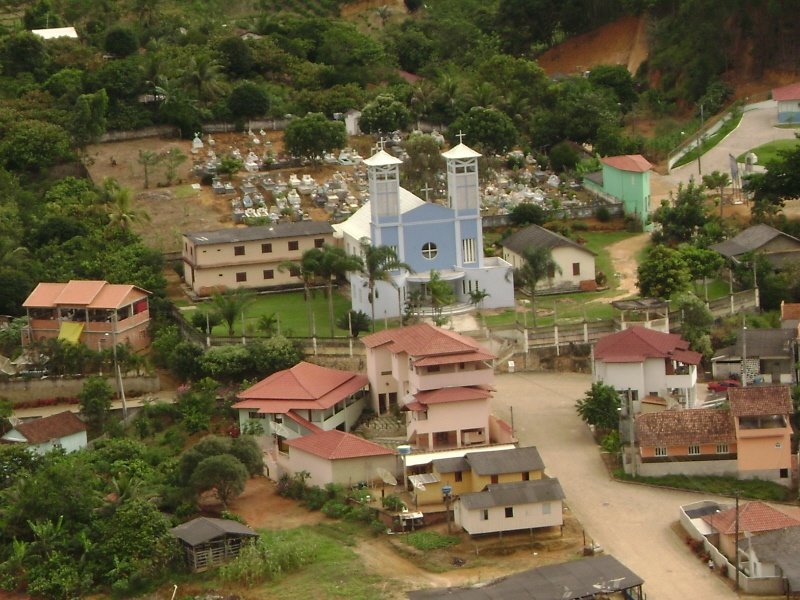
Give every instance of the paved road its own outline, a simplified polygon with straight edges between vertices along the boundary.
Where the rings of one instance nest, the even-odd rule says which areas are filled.
[[[701,499],[697,494],[664,490],[615,482],[609,478],[587,426],[579,419],[574,409],[575,400],[581,397],[590,385],[590,376],[570,373],[518,373],[496,376],[494,410],[499,417],[511,420],[509,407],[513,406],[514,427],[522,445],[537,445],[550,476],[558,477],[565,491],[569,507],[584,526],[588,536],[643,578],[648,600],[731,600],[737,596],[718,575],[712,574],[688,549],[671,527],[678,520],[678,506]]]
[[[793,139],[796,129],[783,129],[774,127],[777,120],[777,103],[771,100],[752,105],[752,109],[745,112],[737,129],[732,132],[721,142],[701,157],[702,174],[707,174],[717,170],[723,172],[730,173],[730,164],[729,155],[737,156],[742,153],[762,144],[779,139]],[[699,181],[697,160],[673,170],[667,177],[676,188],[679,182],[687,183],[691,177]]]

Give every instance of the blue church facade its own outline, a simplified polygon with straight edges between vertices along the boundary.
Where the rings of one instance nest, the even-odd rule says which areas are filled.
[[[368,241],[372,246],[392,246],[400,260],[411,267],[411,272],[403,270],[392,273],[391,281],[377,283],[374,304],[375,318],[400,317],[411,294],[418,292],[425,298],[427,292],[426,285],[434,271],[452,287],[456,300],[455,310],[468,310],[470,306],[470,293],[479,290],[490,294],[481,303],[481,308],[514,307],[513,274],[511,265],[503,259],[483,256],[483,235],[481,222],[477,159],[480,155],[462,144],[443,154],[447,167],[448,206],[425,202],[399,186],[399,167],[401,161],[382,150],[365,161],[368,169],[370,200],[345,223],[334,226],[348,251],[355,254],[361,251],[361,243]],[[352,308],[370,314],[373,308],[369,301],[366,280],[354,272],[351,277]]]

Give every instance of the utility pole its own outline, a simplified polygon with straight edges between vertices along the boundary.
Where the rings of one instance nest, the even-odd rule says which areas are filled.
[[[735,590],[738,592],[740,588],[739,581],[739,564],[740,566],[739,557],[739,492],[737,489],[735,492],[735,567],[736,571],[735,575]]]
[[[747,388],[747,329],[744,314],[743,316],[742,339],[742,365],[741,372],[742,386]]]
[[[633,477],[636,478],[637,474],[637,470],[635,450],[635,433],[634,410],[632,398],[632,392],[631,388],[627,388],[626,397],[628,411],[629,433],[630,438],[629,441],[631,457],[631,472]]]
[[[702,153],[702,142],[704,123],[704,105],[701,103],[700,108],[701,124],[698,133],[697,147],[698,155],[698,174],[702,177],[701,157]]]

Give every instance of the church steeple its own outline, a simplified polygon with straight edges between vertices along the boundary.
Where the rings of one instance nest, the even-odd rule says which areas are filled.
[[[399,166],[403,161],[389,154],[381,148],[378,152],[364,161],[368,169],[368,181],[372,224],[379,226],[383,224],[396,224],[399,220],[399,204],[400,200],[399,189]]]
[[[463,144],[463,133],[458,133],[460,144],[441,155],[446,159],[447,169],[447,182],[449,205],[455,212],[457,217],[462,216],[474,216],[480,214],[480,204],[478,174],[478,158],[482,155]]]

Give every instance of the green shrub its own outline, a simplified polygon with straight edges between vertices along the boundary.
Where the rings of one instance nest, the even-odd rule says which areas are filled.
[[[382,498],[382,506],[388,510],[395,512],[401,512],[406,506],[405,504],[399,496],[395,494],[391,494]]]
[[[337,500],[328,500],[323,506],[321,510],[327,517],[338,519],[343,518],[350,512],[350,507],[343,503]]]
[[[604,223],[609,222],[611,218],[611,214],[609,210],[606,206],[599,206],[595,212],[595,216],[597,220]]]
[[[588,224],[582,221],[573,221],[571,224],[571,228],[576,231],[587,231],[590,229],[589,228]]]
[[[348,512],[345,516],[345,519],[352,521],[357,521],[365,523],[369,523],[374,520],[374,511],[366,506],[351,506]]]
[[[433,531],[423,531],[407,534],[403,539],[407,544],[421,551],[427,551],[445,548],[455,545],[459,543],[459,538],[455,536],[442,535]]]
[[[327,492],[318,486],[313,486],[306,489],[303,500],[305,505],[309,510],[316,511],[321,509],[329,499]]]

